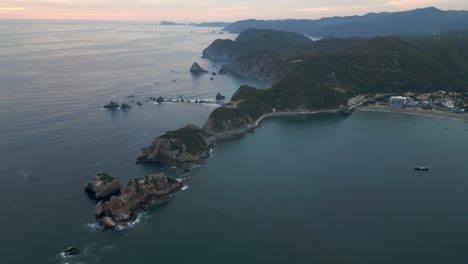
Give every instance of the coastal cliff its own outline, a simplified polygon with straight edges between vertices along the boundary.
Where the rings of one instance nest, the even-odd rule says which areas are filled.
[[[228,39],[224,40],[220,39],[217,39],[208,47],[203,51],[202,58],[221,61],[226,60],[231,60],[235,58],[239,55],[240,46],[234,41]]]
[[[249,78],[260,79],[269,82],[275,82],[282,79],[284,76],[287,62],[283,59],[277,54],[266,50],[257,51],[240,56],[236,58],[231,62],[223,65],[220,70],[221,74],[227,73],[231,73],[237,75]]]
[[[156,138],[148,147],[142,148],[138,157],[137,158],[137,162],[154,162],[166,165],[176,166],[179,167],[185,164],[195,164],[202,163],[209,155],[209,144],[202,134],[204,132],[199,128],[193,125],[189,125],[185,127],[174,131],[168,131],[163,135]]]
[[[310,44],[312,40],[300,34],[273,30],[268,30],[248,29],[240,34],[234,41],[230,40],[216,40],[208,47],[203,52],[203,58],[214,60],[219,60],[227,62],[222,67],[219,74],[230,73],[244,77],[261,79],[270,82],[275,82],[279,80],[283,77],[287,62],[283,56],[293,53],[295,49]]]

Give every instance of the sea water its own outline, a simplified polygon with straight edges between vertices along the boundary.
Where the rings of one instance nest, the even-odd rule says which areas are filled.
[[[154,165],[134,164],[139,149],[149,144],[155,136],[190,123],[202,126],[214,106],[190,103],[154,104],[146,97],[210,99],[220,92],[229,98],[241,83],[265,88],[266,83],[225,75],[211,78],[210,74],[193,76],[187,71],[195,61],[210,71],[217,71],[221,64],[200,58],[203,49],[217,38],[235,38],[235,34],[219,34],[220,29],[183,26],[166,27],[141,22],[3,21],[0,27],[0,222],[2,229],[0,239],[1,263],[467,263],[468,257],[465,247],[468,217],[468,124],[462,121],[384,113],[357,112],[347,118],[331,114],[268,119],[254,134],[218,145],[206,165],[196,168],[190,175],[189,188],[173,197],[167,204],[153,207],[127,228],[114,231],[102,231],[96,224],[93,212],[95,204],[83,191],[83,184],[98,172],[108,172],[124,184],[130,179],[166,170]],[[101,107],[111,100],[130,103],[133,108],[128,111],[105,111]],[[58,254],[71,245],[85,250],[82,255],[65,259]],[[414,165],[431,167],[428,172],[415,172]],[[133,101],[145,104],[139,108]]]

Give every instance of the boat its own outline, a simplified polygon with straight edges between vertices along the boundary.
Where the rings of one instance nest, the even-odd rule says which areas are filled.
[[[430,169],[428,167],[418,166],[417,167],[416,165],[415,170],[420,171],[427,171]]]

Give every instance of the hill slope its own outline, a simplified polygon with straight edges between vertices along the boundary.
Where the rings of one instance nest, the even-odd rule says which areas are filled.
[[[317,20],[298,20],[294,19],[282,20],[250,20],[238,21],[227,26],[224,30],[234,33],[240,33],[249,28],[268,29],[273,29],[300,33],[315,37],[327,37],[331,36],[340,37],[347,37],[358,36],[368,38],[376,36],[394,35],[409,36],[416,36],[429,35],[444,32],[450,30],[468,29],[468,11],[443,11],[433,7],[425,8],[402,12],[388,13],[370,13],[363,16],[335,17],[325,18]]]
[[[259,117],[276,109],[278,111],[301,111],[335,109],[346,102],[347,98],[357,94],[371,93],[427,92],[443,90],[466,92],[468,88],[468,31],[459,31],[435,36],[412,38],[393,36],[378,37],[370,39],[353,38],[349,39],[325,39],[313,42],[298,42],[297,48],[283,49],[275,47],[270,51],[271,43],[265,46],[266,41],[259,40],[264,34],[252,36],[256,41],[244,41],[251,44],[244,47],[242,43],[236,44],[238,49],[245,53],[232,59],[228,66],[242,70],[234,73],[246,73],[246,76],[271,76],[272,85],[271,89],[259,90],[242,86],[233,96],[230,105],[216,109],[211,115],[205,127],[206,133],[213,134],[222,133],[226,131],[245,128],[254,123]],[[221,45],[218,50],[224,50]],[[250,45],[257,42],[255,46]]]

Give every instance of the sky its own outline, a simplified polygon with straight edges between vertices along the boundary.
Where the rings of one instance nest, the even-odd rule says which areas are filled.
[[[0,0],[0,19],[92,19],[160,21],[164,20],[193,22],[202,21],[224,21],[228,22],[250,18],[261,19],[275,19],[296,18],[313,19],[334,16],[361,15],[371,12],[396,11],[401,11],[424,7],[434,6],[443,10],[468,10],[468,0],[324,0],[240,0],[236,1],[228,0]]]

